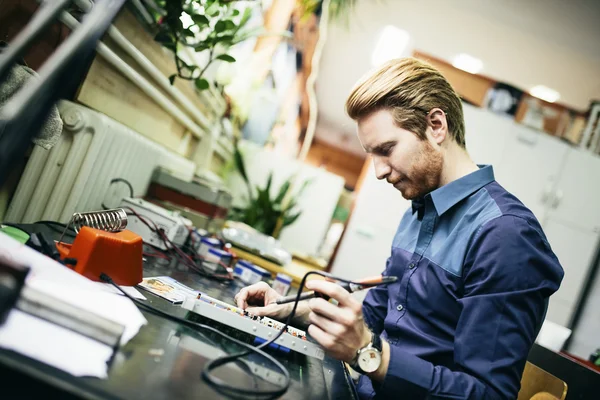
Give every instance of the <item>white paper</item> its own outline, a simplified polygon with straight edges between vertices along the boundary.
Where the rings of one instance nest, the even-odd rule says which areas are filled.
[[[0,234],[0,254],[31,268],[26,285],[97,315],[102,316],[126,327],[121,340],[121,345],[127,343],[147,321],[132,301],[123,296],[116,296],[108,291],[103,286],[80,275],[68,268],[3,234]],[[94,340],[48,322],[15,310],[9,316],[10,322],[0,326],[0,347],[14,350],[78,376],[90,376],[105,377],[107,373],[107,366],[106,362],[112,353],[112,349]]]
[[[89,376],[101,378],[107,378],[107,364],[114,350],[109,346],[51,323],[17,310],[12,310],[5,323],[0,330],[0,345],[69,373],[75,376]]]

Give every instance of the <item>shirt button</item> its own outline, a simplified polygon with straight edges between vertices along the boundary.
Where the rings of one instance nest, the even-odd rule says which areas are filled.
[[[410,265],[409,263],[409,268],[412,269],[415,267],[415,263],[411,263]]]
[[[397,306],[397,310],[400,311],[402,311],[404,309],[403,304],[402,306],[401,304]]]

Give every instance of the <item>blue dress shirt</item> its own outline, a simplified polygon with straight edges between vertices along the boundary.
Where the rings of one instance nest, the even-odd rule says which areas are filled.
[[[563,276],[563,270],[533,213],[495,181],[492,166],[480,166],[479,170],[437,189],[418,201],[403,216],[394,239],[384,274],[398,277],[397,283],[370,290],[363,304],[364,318],[371,329],[390,343],[390,363],[385,379],[379,384],[362,375],[357,387],[360,398],[429,399],[516,399],[520,386],[520,379],[528,354],[544,319],[549,296],[558,289]]]

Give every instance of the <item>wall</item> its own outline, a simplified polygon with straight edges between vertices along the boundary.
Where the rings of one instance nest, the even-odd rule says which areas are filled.
[[[359,176],[365,161],[365,157],[358,156],[347,152],[320,140],[314,140],[306,159],[306,163],[313,166],[325,168],[328,171],[345,179],[346,186],[353,189],[356,185]]]

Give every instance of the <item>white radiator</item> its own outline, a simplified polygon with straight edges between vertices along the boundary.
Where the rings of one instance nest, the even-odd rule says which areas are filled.
[[[36,146],[27,164],[5,218],[5,222],[30,223],[42,220],[52,220],[66,223],[74,212],[101,210],[103,203],[109,207],[118,205],[123,197],[129,197],[129,189],[122,183],[109,184],[114,178],[122,178],[131,183],[135,196],[145,196],[154,169],[158,167],[166,168],[182,179],[191,180],[195,170],[195,164],[181,156],[177,155],[106,116],[83,106],[62,100],[58,105],[64,124],[63,132],[58,143],[49,151]]]

